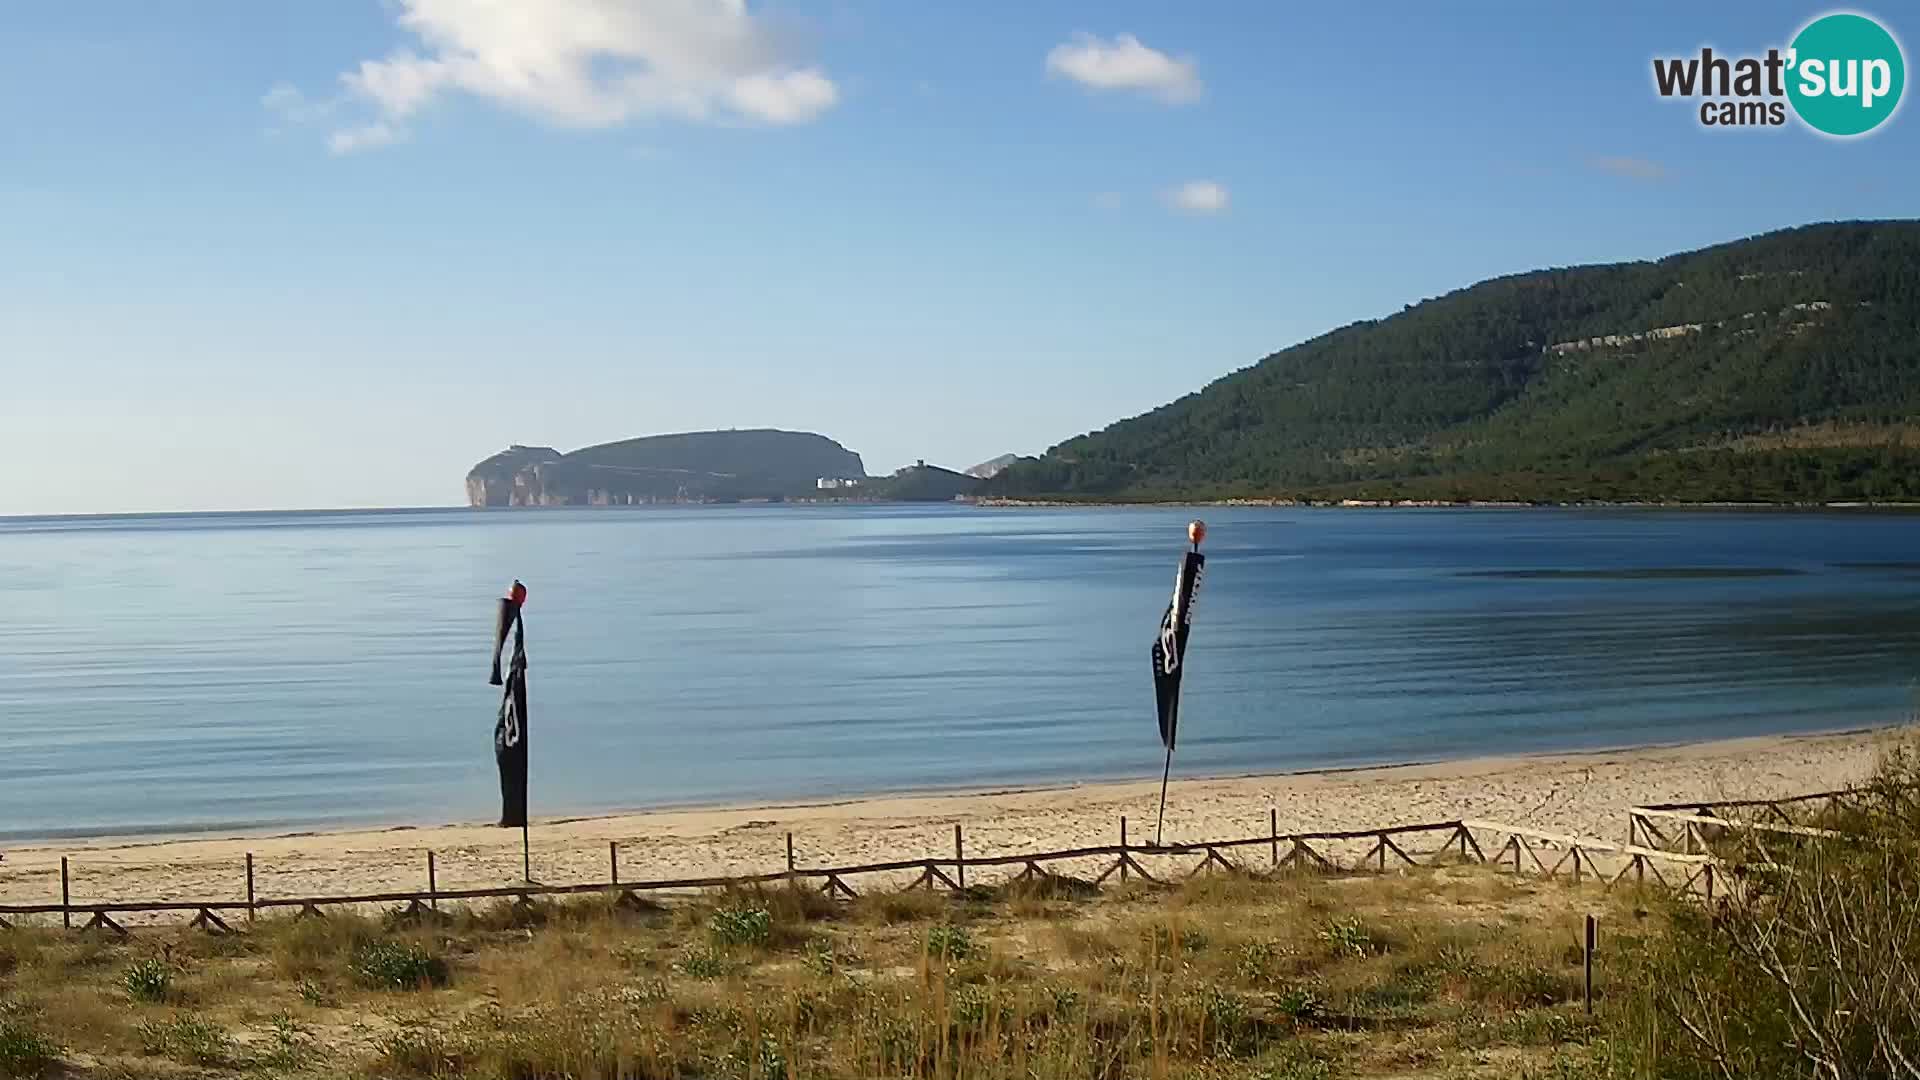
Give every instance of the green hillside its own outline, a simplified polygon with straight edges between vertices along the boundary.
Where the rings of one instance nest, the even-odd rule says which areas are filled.
[[[1650,262],[1551,269],[1494,279],[1296,344],[1156,410],[1056,445],[1041,457],[1024,459],[987,482],[982,494],[1019,497],[1154,498],[1269,496],[1559,500],[1602,499],[1811,501],[1920,498],[1920,221],[1830,223],[1787,230]]]

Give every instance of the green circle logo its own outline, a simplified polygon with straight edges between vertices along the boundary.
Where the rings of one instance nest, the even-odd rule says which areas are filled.
[[[1848,137],[1869,133],[1897,110],[1904,86],[1904,59],[1897,40],[1877,22],[1859,14],[1837,13],[1820,17],[1803,28],[1790,44],[1788,96],[1796,113],[1809,126],[1830,136]]]

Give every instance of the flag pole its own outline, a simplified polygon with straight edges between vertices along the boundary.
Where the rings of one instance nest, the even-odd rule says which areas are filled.
[[[1170,744],[1166,752],[1165,766],[1163,770],[1163,781],[1160,795],[1159,810],[1156,821],[1156,829],[1154,846],[1158,848],[1161,844],[1161,831],[1164,818],[1164,812],[1173,750]]]
[[[1190,625],[1192,603],[1196,596],[1203,562],[1198,550],[1206,532],[1203,521],[1195,520],[1189,523],[1187,531],[1192,550],[1184,556],[1181,572],[1176,578],[1175,594],[1164,619],[1161,640],[1155,645],[1156,691],[1159,695],[1161,731],[1166,750],[1156,825],[1154,847],[1161,846],[1172,757],[1177,735],[1181,667]],[[1164,675],[1172,675],[1170,693],[1160,691],[1160,681]]]

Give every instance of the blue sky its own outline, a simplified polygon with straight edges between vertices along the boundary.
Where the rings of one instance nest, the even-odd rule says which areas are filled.
[[[1830,141],[1804,129],[1713,131],[1651,89],[1650,57],[1782,45],[1821,5],[1342,5],[1079,3],[748,5],[722,0],[331,0],[159,3],[24,0],[6,6],[6,62],[0,69],[0,449],[9,465],[0,514],[457,503],[470,464],[513,441],[573,447],[640,434],[737,425],[819,430],[860,452],[875,473],[921,458],[959,468],[1006,451],[1028,452],[1157,405],[1305,337],[1494,275],[1551,265],[1650,257],[1815,219],[1915,216],[1919,121],[1904,113],[1866,139]]]

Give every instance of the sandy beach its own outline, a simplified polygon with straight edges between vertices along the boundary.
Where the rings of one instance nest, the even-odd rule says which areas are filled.
[[[1600,752],[1504,757],[1352,770],[1172,782],[1164,837],[1169,843],[1265,835],[1272,810],[1282,832],[1355,828],[1472,818],[1623,841],[1629,805],[1701,799],[1780,796],[1842,787],[1867,775],[1894,730],[1757,738]],[[622,880],[658,879],[779,870],[785,865],[785,834],[792,832],[799,866],[831,866],[951,854],[955,823],[963,828],[968,856],[1005,855],[1115,842],[1122,814],[1130,818],[1133,842],[1150,841],[1158,779],[1030,790],[889,796],[800,805],[657,811],[536,822],[532,832],[533,877],[549,884],[608,880],[608,842],[619,843]],[[496,887],[520,879],[520,833],[476,824],[278,835],[72,841],[7,848],[0,862],[0,904],[58,902],[60,858],[69,857],[73,902],[152,900],[234,901],[245,897],[244,859],[253,853],[260,897],[291,897],[425,888],[427,851],[434,851],[442,889]]]

